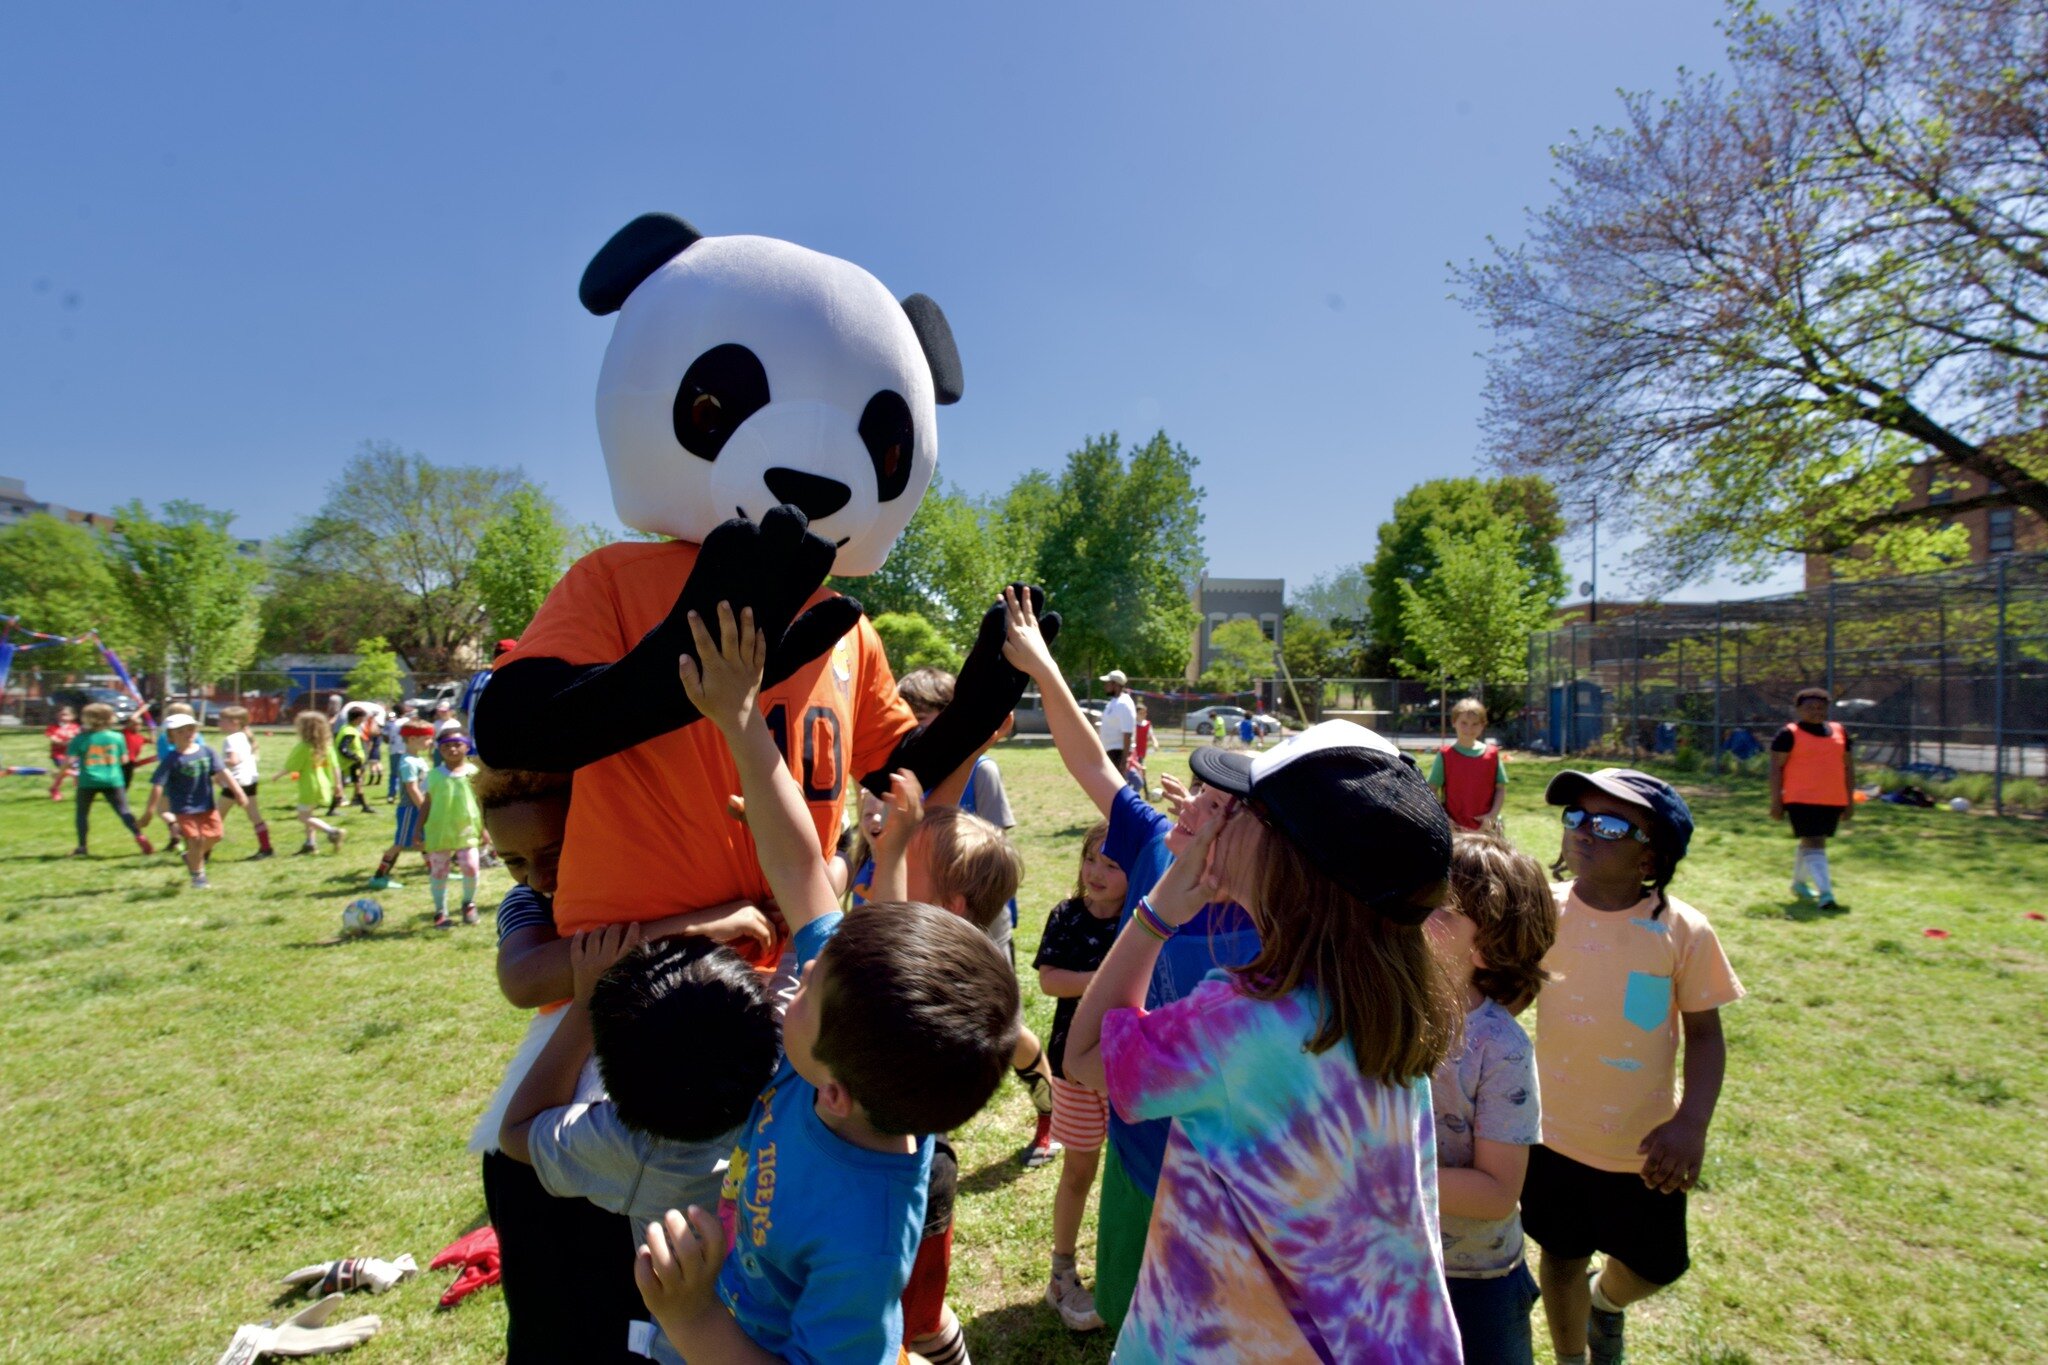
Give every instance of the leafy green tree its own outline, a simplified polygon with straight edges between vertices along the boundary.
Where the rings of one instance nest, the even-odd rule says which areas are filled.
[[[1008,504],[1019,516],[1029,515],[1041,529],[1035,557],[1036,578],[1065,622],[1054,652],[1075,673],[1095,675],[1117,666],[1138,677],[1184,673],[1198,619],[1189,592],[1203,565],[1201,490],[1194,484],[1195,459],[1161,432],[1125,457],[1116,434],[1090,440],[1071,454],[1056,480],[1028,483],[1013,492]]]
[[[1547,480],[1532,475],[1485,479],[1468,477],[1432,480],[1417,485],[1397,498],[1391,519],[1379,527],[1377,549],[1367,573],[1375,663],[1381,666],[1423,666],[1427,655],[1408,633],[1404,584],[1410,589],[1424,585],[1439,567],[1439,543],[1464,540],[1500,523],[1512,529],[1515,553],[1511,573],[1516,586],[1550,606],[1562,599],[1566,582],[1557,542],[1565,529],[1557,497]]]
[[[1286,631],[1289,641],[1298,626],[1291,621],[1324,623],[1340,642],[1331,664],[1338,673],[1355,672],[1364,667],[1363,656],[1372,643],[1372,588],[1368,564],[1362,561],[1327,572],[1294,589],[1288,609],[1293,615]],[[1288,655],[1290,669],[1295,669],[1293,654]],[[1328,676],[1319,672],[1309,676]]]
[[[890,612],[873,618],[872,623],[881,640],[893,673],[900,677],[918,668],[930,666],[957,673],[963,658],[933,624],[921,615],[908,612]]]
[[[992,512],[956,490],[935,481],[880,570],[866,577],[831,580],[830,586],[858,599],[873,617],[908,614],[922,618],[956,652],[965,651],[985,611],[993,603],[1004,580],[990,528]]]
[[[119,508],[104,552],[118,596],[125,602],[137,653],[163,692],[174,679],[187,689],[207,685],[251,663],[260,634],[256,589],[265,572],[262,563],[241,553],[239,540],[229,532],[234,515],[182,500],[165,503],[153,517],[138,499]]]
[[[131,645],[126,600],[117,590],[98,535],[88,527],[38,513],[0,531],[0,613],[18,616],[23,627],[50,634],[76,636],[95,631],[118,650]],[[45,648],[17,659],[17,667],[72,669],[90,667],[99,658],[90,645]]]
[[[1273,647],[1256,621],[1234,620],[1217,625],[1211,635],[1209,664],[1201,679],[1204,688],[1233,692],[1247,689],[1254,678],[1273,675]]]
[[[344,591],[362,594],[380,612],[394,602],[403,610],[400,621],[350,633],[350,638],[384,633],[415,665],[444,670],[455,666],[455,655],[475,642],[485,609],[473,574],[479,542],[511,496],[527,482],[519,469],[437,465],[388,443],[366,442],[329,488],[321,509],[286,537],[280,579],[298,586],[319,579],[318,598],[342,585]]]
[[[1523,572],[1521,539],[1511,524],[1502,519],[1459,535],[1435,525],[1425,531],[1435,565],[1421,585],[1401,579],[1397,589],[1402,600],[1403,630],[1417,657],[1396,660],[1401,670],[1412,676],[1446,680],[1475,688],[1526,682],[1530,634],[1548,624],[1553,602]]]
[[[505,500],[501,515],[487,526],[478,540],[472,576],[495,636],[515,638],[523,633],[566,568],[571,538],[549,500],[532,488],[519,488]]]
[[[1499,338],[1488,365],[1486,431],[1503,467],[1547,473],[1574,496],[1595,495],[1654,546],[1653,582],[1675,586],[1724,561],[1761,576],[1788,554],[1872,550],[1868,573],[1927,567],[1956,542],[1941,524],[1973,507],[2021,507],[2048,518],[2048,192],[2047,6],[2028,0],[1731,0],[1726,78],[1679,74],[1669,95],[1625,93],[1617,125],[1578,135],[1555,151],[1554,202],[1529,217],[1527,240],[1458,272],[1466,300]],[[1975,477],[1950,502],[1903,508],[1920,465]]]
[[[374,636],[356,642],[355,651],[359,659],[345,679],[344,689],[351,698],[389,703],[399,701],[403,685],[403,676],[398,657],[384,637]]]
[[[1322,620],[1301,616],[1289,608],[1283,622],[1281,637],[1283,658],[1290,674],[1297,678],[1316,678],[1356,676],[1359,664],[1350,639]]]

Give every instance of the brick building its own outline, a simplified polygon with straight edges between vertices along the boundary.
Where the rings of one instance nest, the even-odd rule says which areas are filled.
[[[1970,545],[1967,563],[1982,565],[2001,555],[2048,549],[2048,528],[2034,512],[2018,507],[1979,506],[1958,512],[1941,524],[1962,526],[1968,534]],[[1901,508],[1916,508],[1962,502],[1997,490],[1984,477],[1932,461],[1915,466],[1910,476],[1912,490]],[[1833,555],[1807,554],[1803,568],[1806,589],[1826,588],[1832,576]],[[1865,552],[1854,548],[1843,553],[1856,558]]]

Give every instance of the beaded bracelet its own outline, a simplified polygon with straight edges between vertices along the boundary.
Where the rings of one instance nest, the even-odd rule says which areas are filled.
[[[1178,927],[1164,920],[1150,903],[1148,898],[1142,896],[1134,910],[1134,917],[1145,929],[1163,942],[1168,940],[1177,933]]]

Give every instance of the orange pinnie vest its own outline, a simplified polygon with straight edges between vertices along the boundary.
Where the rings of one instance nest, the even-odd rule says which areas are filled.
[[[1847,807],[1850,803],[1845,757],[1847,746],[1846,730],[1839,722],[1828,722],[1828,735],[1818,737],[1795,723],[1786,726],[1793,738],[1793,747],[1787,756],[1783,772],[1782,800],[1787,804]]]

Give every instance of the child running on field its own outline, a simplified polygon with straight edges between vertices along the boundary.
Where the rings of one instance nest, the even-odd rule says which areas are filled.
[[[260,846],[249,860],[267,859],[274,855],[269,829],[258,804],[260,770],[247,707],[232,705],[220,710],[219,723],[222,734],[221,756],[226,770],[248,799],[244,806]]]
[[[401,885],[390,876],[404,852],[422,850],[423,810],[426,802],[425,787],[431,763],[427,755],[433,739],[433,726],[421,721],[409,720],[400,725],[400,738],[404,752],[393,751],[392,772],[398,784],[400,800],[395,813],[393,841],[383,855],[369,884],[371,890],[396,889]]]
[[[223,835],[222,820],[213,795],[217,784],[238,805],[248,808],[248,798],[225,768],[218,754],[200,741],[198,719],[190,714],[170,717],[164,725],[173,742],[172,753],[159,761],[143,820],[146,824],[162,801],[183,840],[184,858],[194,889],[205,889],[210,885],[206,873],[206,860]]]
[[[686,695],[725,738],[738,771],[761,867],[791,931],[803,976],[783,1018],[781,1064],[749,1115],[739,1151],[734,1255],[717,1217],[700,1207],[670,1211],[649,1231],[636,1274],[644,1298],[671,1342],[688,1360],[895,1361],[902,1351],[902,1302],[923,1226],[934,1133],[964,1124],[992,1097],[1014,1049],[1019,1006],[1015,974],[1004,956],[965,918],[905,899],[908,820],[886,821],[876,847],[875,905],[839,915],[808,809],[757,705],[766,647],[747,612],[738,619],[721,603],[717,645],[694,613],[689,619],[698,657],[679,664]],[[891,798],[905,810],[918,802],[914,777],[898,774]]]
[[[1531,1149],[1540,1139],[1538,1091],[1532,1045],[1514,1016],[1534,999],[1545,978],[1541,963],[1556,937],[1556,906],[1541,864],[1492,835],[1460,830],[1454,837],[1451,876],[1453,899],[1436,908],[1427,924],[1432,943],[1466,1011],[1462,1048],[1438,1066],[1431,1083],[1436,1122],[1439,1201],[1447,1285],[1467,1361],[1528,1365],[1534,1360],[1529,1314],[1539,1294],[1525,1262],[1518,1204]]]
[[[316,852],[316,834],[324,834],[331,846],[338,850],[347,832],[319,818],[318,812],[328,807],[334,797],[339,768],[329,720],[323,712],[310,710],[299,712],[294,721],[297,742],[287,756],[278,780],[290,775],[296,777],[297,816],[306,834],[298,853],[304,855]]]
[[[1454,825],[1467,830],[1499,829],[1499,817],[1506,798],[1507,769],[1498,747],[1483,740],[1488,717],[1485,706],[1475,698],[1464,698],[1453,705],[1451,717],[1457,740],[1442,745],[1432,763],[1430,783],[1445,806]]]
[[[1463,1357],[1442,1273],[1429,1076],[1454,1046],[1461,1012],[1421,926],[1446,894],[1452,829],[1422,777],[1390,741],[1347,721],[1326,721],[1269,753],[1203,748],[1191,757],[1196,776],[1235,799],[1207,812],[1187,849],[1140,904],[1085,993],[1068,1040],[1064,1066],[1071,1079],[1103,1088],[1123,1116],[1174,1120],[1136,1291],[1117,1341],[1117,1361],[1242,1361],[1251,1342],[1265,1359],[1456,1363]],[[1147,986],[1160,952],[1207,903],[1228,895],[1257,921],[1263,948],[1249,965],[1211,975],[1181,1000],[1146,1011]]]
[[[1563,807],[1564,838],[1557,870],[1574,878],[1553,888],[1559,905],[1558,937],[1544,963],[1552,978],[1538,999],[1537,1060],[1543,1095],[1542,1144],[1531,1151],[1522,1200],[1523,1228],[1543,1250],[1539,1279],[1558,1365],[1610,1364],[1624,1358],[1624,1308],[1677,1280],[1689,1268],[1685,1197],[1700,1175],[1707,1131],[1723,1081],[1726,1054],[1718,1009],[1744,994],[1705,916],[1665,891],[1688,848],[1694,822],[1685,801],[1666,782],[1635,770],[1612,768],[1591,773],[1560,771],[1545,790],[1548,803]],[[1676,1065],[1681,1035],[1684,1043],[1684,1097],[1678,1098]],[[1591,1256],[1606,1254],[1600,1273],[1588,1282]]]
[[[1080,1282],[1076,1260],[1079,1233],[1107,1134],[1108,1102],[1101,1093],[1066,1079],[1063,1060],[1069,1030],[1080,999],[1115,940],[1128,884],[1123,871],[1102,852],[1110,824],[1100,820],[1085,835],[1075,893],[1051,910],[1034,961],[1042,991],[1057,1000],[1048,1048],[1054,1099],[1052,1133],[1065,1150],[1054,1205],[1052,1262],[1046,1298],[1070,1330],[1093,1331],[1104,1325],[1091,1293]]]
[[[434,928],[449,928],[456,922],[445,907],[450,868],[461,870],[463,894],[460,912],[464,924],[476,924],[481,918],[475,901],[482,839],[481,810],[469,781],[477,769],[469,762],[467,737],[457,722],[449,721],[439,726],[434,737],[438,760],[428,775],[422,817],[422,842],[429,868],[430,888],[435,909]]]
[[[368,763],[367,746],[364,730],[366,711],[362,706],[350,705],[344,709],[336,735],[336,751],[340,762],[339,777],[333,799],[327,812],[331,816],[336,812],[346,789],[353,794],[352,804],[367,813],[371,810],[363,795],[362,781]]]
[[[144,854],[154,853],[150,840],[144,835],[128,805],[121,771],[127,749],[121,733],[114,729],[114,708],[103,703],[89,703],[83,710],[84,726],[72,724],[73,736],[68,740],[62,761],[76,777],[75,820],[77,839],[73,857],[87,857],[90,808],[96,797],[111,805]]]
[[[83,731],[76,714],[71,706],[59,706],[52,722],[45,730],[53,773],[50,797],[52,801],[61,800],[61,790],[65,777],[70,774],[72,758],[70,748],[72,741]],[[108,713],[111,720],[112,710],[109,706]]]

